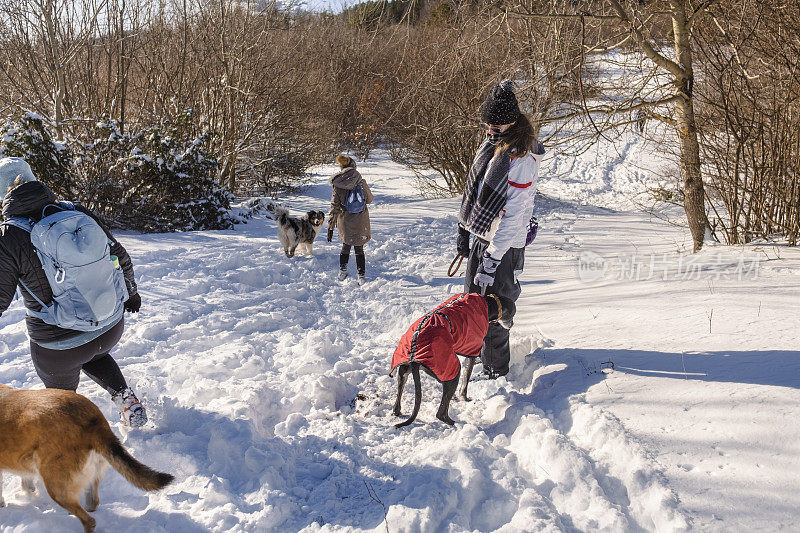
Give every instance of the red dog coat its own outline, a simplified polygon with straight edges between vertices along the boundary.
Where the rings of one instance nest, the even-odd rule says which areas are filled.
[[[489,324],[486,300],[481,295],[461,293],[452,297],[424,316],[415,321],[401,338],[392,360],[391,369],[393,373],[396,367],[414,361],[426,366],[439,381],[447,381],[457,377],[460,367],[460,363],[456,355],[475,357],[479,356]]]

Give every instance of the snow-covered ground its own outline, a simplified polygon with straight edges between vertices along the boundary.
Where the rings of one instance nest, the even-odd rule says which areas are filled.
[[[273,222],[261,216],[233,231],[120,236],[134,260],[143,302],[141,314],[127,317],[126,333],[114,354],[148,408],[152,426],[123,436],[126,446],[143,462],[176,475],[178,481],[159,494],[142,494],[112,470],[101,485],[98,531],[132,532],[261,531],[713,531],[792,530],[800,519],[800,314],[800,251],[772,244],[739,248],[712,246],[692,257],[688,232],[632,210],[630,198],[643,190],[660,164],[658,149],[631,135],[573,160],[551,156],[542,170],[539,237],[527,251],[522,295],[512,336],[512,368],[509,376],[492,382],[476,377],[470,387],[471,402],[452,403],[453,429],[433,418],[441,386],[423,376],[423,407],[417,423],[399,430],[391,413],[395,384],[388,374],[391,355],[401,334],[414,319],[462,288],[463,279],[445,276],[452,257],[458,199],[425,200],[415,196],[409,173],[379,154],[359,167],[377,198],[370,208],[374,240],[367,245],[368,283],[360,289],[352,279],[336,282],[339,244],[317,239],[314,257],[284,257]],[[0,510],[0,531],[80,531],[79,523],[45,496],[13,496],[19,478],[7,474],[2,482],[9,506]],[[15,387],[41,388],[30,361],[20,300],[0,317],[0,381]],[[283,199],[295,213],[328,208],[330,167],[323,167],[305,194]],[[79,389],[116,420],[109,398],[86,378]],[[409,384],[403,410],[408,413],[413,397]]]

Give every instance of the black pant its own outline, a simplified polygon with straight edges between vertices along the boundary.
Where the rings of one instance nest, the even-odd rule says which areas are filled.
[[[510,354],[509,331],[497,323],[491,323],[484,341],[480,357],[483,364],[484,372],[493,377],[499,377],[507,374],[509,370]],[[503,256],[495,274],[494,283],[486,289],[486,293],[494,294],[508,298],[516,302],[521,292],[521,288],[516,277],[522,272],[524,265],[524,248],[510,248]],[[475,239],[471,250],[466,269],[465,292],[481,293],[481,288],[474,282],[474,278],[489,243],[481,239]]]
[[[363,246],[353,246],[356,259],[357,270],[359,275],[365,275],[365,258]],[[346,270],[349,259],[351,246],[347,244],[343,244],[340,254],[340,270]]]
[[[120,340],[124,327],[124,320],[120,320],[115,326],[95,339],[83,345],[65,350],[54,350],[42,347],[32,342],[30,344],[33,363],[37,373],[47,388],[70,390],[75,391],[78,387],[81,370],[112,395],[127,388],[126,382],[115,360],[110,356],[109,352]]]

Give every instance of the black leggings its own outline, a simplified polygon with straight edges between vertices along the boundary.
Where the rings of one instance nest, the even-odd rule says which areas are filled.
[[[357,270],[359,275],[365,275],[365,258],[363,246],[353,246],[356,259]],[[340,269],[346,270],[350,254],[351,245],[343,244],[340,254]]]
[[[81,370],[88,376],[112,395],[127,388],[126,382],[116,361],[110,356],[109,352],[120,340],[124,326],[122,319],[115,326],[97,338],[83,345],[68,350],[53,350],[39,346],[33,342],[30,343],[32,359],[37,373],[47,388],[70,390],[75,391],[78,387]]]

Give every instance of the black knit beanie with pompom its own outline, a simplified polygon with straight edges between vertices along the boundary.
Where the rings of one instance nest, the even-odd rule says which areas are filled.
[[[488,95],[481,108],[481,119],[484,123],[494,125],[502,125],[514,123],[520,115],[520,111],[517,99],[513,91],[513,82],[510,80],[504,80],[491,88]]]

